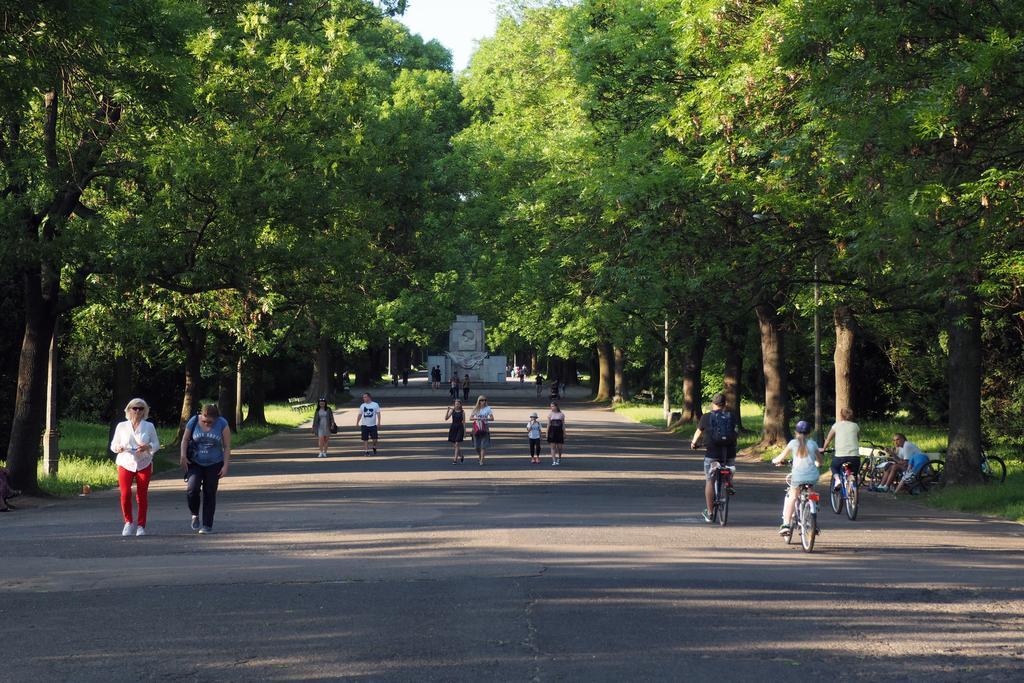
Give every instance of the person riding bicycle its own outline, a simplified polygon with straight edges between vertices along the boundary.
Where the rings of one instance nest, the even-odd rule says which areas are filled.
[[[887,492],[891,489],[899,489],[893,485],[897,476],[902,474],[901,485],[904,481],[918,475],[923,468],[928,464],[929,459],[916,444],[908,440],[904,434],[896,432],[893,436],[893,443],[896,448],[895,461],[888,465],[881,484],[875,490],[881,492]]]
[[[811,428],[807,421],[799,421],[796,425],[796,438],[792,439],[778,456],[772,459],[773,464],[780,466],[791,455],[793,463],[791,474],[789,491],[785,499],[782,516],[782,523],[779,529],[779,535],[785,535],[789,533],[796,502],[800,492],[800,487],[805,484],[814,485],[819,477],[820,460],[818,446],[813,439],[808,438]]]
[[[695,449],[702,435],[707,433],[704,463],[706,506],[702,514],[704,521],[710,523],[714,497],[714,480],[717,475],[715,463],[735,470],[737,422],[732,414],[724,409],[727,397],[722,393],[717,393],[712,400],[712,412],[703,414],[691,442],[691,449]],[[734,493],[730,483],[728,490],[729,496]]]
[[[832,482],[833,490],[838,490],[841,485],[843,464],[848,464],[852,473],[857,474],[860,468],[861,462],[859,455],[859,425],[852,421],[854,414],[852,409],[845,407],[840,410],[840,420],[833,425],[825,439],[822,450],[827,450],[831,442],[835,438],[835,451],[831,463]]]

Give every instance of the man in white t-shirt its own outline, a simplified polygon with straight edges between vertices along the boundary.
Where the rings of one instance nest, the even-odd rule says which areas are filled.
[[[908,440],[904,434],[897,433],[893,435],[893,444],[896,449],[894,462],[889,463],[881,484],[875,490],[881,492],[887,492],[894,488],[898,490],[902,485],[903,481],[897,486],[896,480],[897,476],[906,475],[908,472],[913,475],[919,474],[924,467],[929,463],[929,459],[916,444]]]
[[[835,452],[831,461],[832,483],[833,489],[837,489],[840,485],[843,464],[848,463],[851,471],[855,476],[859,471],[861,464],[859,454],[859,425],[852,421],[854,414],[852,409],[845,407],[840,410],[840,420],[835,423],[829,432],[823,444],[823,450],[828,449],[830,443],[835,439]]]
[[[369,443],[372,439],[373,454],[377,454],[378,434],[378,428],[381,423],[381,409],[378,403],[374,401],[371,395],[367,392],[362,395],[362,402],[360,406],[356,424],[360,428],[364,451],[364,457],[369,455]]]

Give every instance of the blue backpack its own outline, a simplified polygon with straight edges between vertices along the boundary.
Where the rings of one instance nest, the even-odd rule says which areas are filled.
[[[717,445],[732,445],[736,443],[735,422],[732,413],[724,409],[711,412],[709,435],[710,443]]]

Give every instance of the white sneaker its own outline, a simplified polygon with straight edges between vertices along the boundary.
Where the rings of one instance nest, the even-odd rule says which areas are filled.
[[[325,458],[326,456],[327,455],[323,452],[319,452],[317,457],[320,458]]]
[[[191,520],[191,529],[194,531],[199,531],[201,525],[200,524],[199,517],[196,515],[192,515]]]
[[[135,532],[135,536],[140,537],[145,536],[146,534],[145,528],[141,526],[138,526]]]
[[[204,526],[199,529],[198,533],[204,535],[213,533],[212,528]]]
[[[126,537],[130,536],[134,534],[136,530],[135,524],[131,522],[126,522],[123,528],[122,532],[122,536]]]

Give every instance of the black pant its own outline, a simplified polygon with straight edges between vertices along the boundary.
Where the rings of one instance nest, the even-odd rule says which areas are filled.
[[[200,509],[200,487],[202,498],[202,526],[212,528],[216,503],[216,495],[219,482],[219,473],[223,466],[223,462],[205,466],[190,462],[188,466],[187,491],[187,499],[190,512],[194,515],[199,515]]]
[[[530,438],[529,441],[530,453],[531,457],[539,457],[541,454],[541,441],[539,438],[537,439]]]
[[[466,386],[463,390],[463,402],[468,401],[469,397],[470,388]]]

